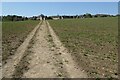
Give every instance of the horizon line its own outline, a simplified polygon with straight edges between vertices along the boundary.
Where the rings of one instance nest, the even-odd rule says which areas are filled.
[[[59,16],[75,16],[78,15],[79,17],[81,15],[87,14],[87,13],[84,13],[84,14],[56,14],[56,15],[45,15],[45,16],[58,16],[59,15]],[[25,15],[19,15],[19,14],[7,14],[7,15],[2,15],[2,16],[7,16],[10,15],[13,16],[13,15],[16,15],[16,16],[23,16],[23,17],[33,17],[33,16],[38,16],[41,15],[42,13],[38,15],[26,16]],[[91,14],[91,13],[88,13],[88,14],[91,14],[91,15],[104,14],[104,15],[113,15],[113,16],[118,15],[119,13],[116,14],[109,14],[109,13],[96,13],[96,14]],[[44,14],[43,14],[44,15]]]

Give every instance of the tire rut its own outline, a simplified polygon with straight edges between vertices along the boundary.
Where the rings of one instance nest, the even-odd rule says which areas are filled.
[[[50,77],[48,78],[63,77],[67,77],[68,75],[66,71],[67,70],[62,67],[63,63],[62,65],[62,60],[57,56],[54,55],[58,52],[54,49],[53,51],[53,47],[50,46],[54,44],[49,40],[51,39],[50,36],[49,31],[47,25],[45,21],[44,20],[37,34],[36,35],[35,40],[34,38],[35,44],[32,46],[33,47],[28,49],[33,51],[32,52],[33,55],[30,56],[32,56],[32,60],[30,62],[29,69],[28,71],[24,73],[23,77],[27,78],[31,77],[29,78],[43,78]]]
[[[32,52],[30,49],[34,44],[35,43],[34,39],[35,39],[37,33],[38,33],[40,26],[42,23],[42,21],[40,25],[39,23],[39,26],[34,35],[33,34],[33,38],[31,39],[29,44],[21,59],[20,62],[19,61],[16,67],[15,65],[15,70],[12,76],[14,77],[12,78],[21,78],[23,76],[24,72],[28,71],[29,69],[28,65],[29,66],[30,65],[29,61],[31,60],[30,56]]]
[[[50,33],[52,37],[54,43],[56,47],[57,52],[60,54],[61,54],[60,59],[62,60],[62,64],[63,64],[65,69],[67,73],[67,74],[71,75],[68,77],[73,78],[87,78],[87,74],[83,71],[85,70],[81,70],[83,69],[77,65],[75,61],[74,61],[70,52],[68,52],[67,48],[64,47],[62,43],[57,36],[52,28],[47,21],[47,25]]]
[[[12,78],[14,74],[14,72],[16,69],[17,63],[18,65],[21,60],[22,60],[23,56],[25,56],[24,52],[26,51],[28,46],[36,31],[39,27],[40,22],[27,37],[25,40],[16,51],[15,53],[16,54],[10,57],[12,58],[7,60],[7,64],[6,64],[2,66],[3,72],[2,70],[3,74],[2,72],[3,78]]]
[[[30,41],[26,41],[30,43],[28,45],[27,43],[27,48],[26,48],[21,52],[17,55],[15,55],[15,56],[11,62],[8,63],[11,63],[5,66],[4,70],[7,75],[4,77],[23,78],[86,78],[87,76],[85,72],[79,67],[76,64],[72,58],[70,53],[68,51],[63,45],[60,41],[56,34],[55,33],[52,28],[46,20],[42,21],[40,25],[40,22],[36,30],[37,31],[34,31],[35,34],[33,36]],[[18,51],[22,50],[23,48],[20,48]],[[10,64],[12,64],[12,69],[10,65]],[[25,45],[25,44],[21,46],[22,47]],[[12,63],[16,62],[15,63],[15,64]]]
[[[60,56],[61,56],[61,52],[60,54],[57,49],[55,43],[54,45],[53,39],[51,35],[48,27],[47,22],[46,23],[48,34],[48,39],[49,45],[52,51],[54,51],[53,56],[50,57],[53,57],[53,61],[54,65],[57,69],[57,72],[54,74],[58,75],[55,77],[66,77],[66,78],[70,76],[67,72],[63,64],[62,59]],[[50,41],[50,42],[49,43],[49,41]]]

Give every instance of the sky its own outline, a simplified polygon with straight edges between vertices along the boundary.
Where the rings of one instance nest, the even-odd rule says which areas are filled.
[[[96,14],[114,14],[112,15],[118,14],[118,3],[116,2],[2,2],[2,15],[14,15],[29,16],[27,17],[32,16],[36,16],[42,14],[49,16],[52,15],[78,15],[87,13]]]
[[[0,0],[3,2],[116,2],[120,1],[120,0]]]

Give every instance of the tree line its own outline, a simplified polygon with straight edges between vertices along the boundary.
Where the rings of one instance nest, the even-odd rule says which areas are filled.
[[[116,15],[102,14],[97,14],[93,15],[89,13],[85,13],[87,14],[79,15],[72,15],[74,16],[65,15],[59,16],[61,15],[51,16],[46,16],[42,14],[38,16],[28,17],[30,18],[21,16],[13,15],[2,16],[2,18],[0,17],[2,21],[18,21],[31,20],[36,20],[40,19],[40,17],[44,18],[43,17],[46,19],[54,19],[56,17],[60,19],[67,19],[72,18],[70,19],[77,18],[88,18],[101,17],[115,17],[120,15]]]
[[[2,21],[21,21],[28,20],[28,18],[26,17],[14,15],[9,15],[5,16],[2,16]]]

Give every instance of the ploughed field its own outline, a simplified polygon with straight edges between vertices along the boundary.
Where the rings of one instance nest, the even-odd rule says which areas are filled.
[[[72,19],[54,20],[49,20],[49,22],[51,26],[56,33],[59,37],[61,41],[68,49],[70,51],[73,58],[79,66],[83,68],[88,74],[89,76],[94,77],[117,77],[118,73],[118,49],[117,51],[118,41],[117,39],[118,35],[118,28],[117,23],[118,25],[117,17],[113,17],[109,18],[94,18],[76,19]]]
[[[3,53],[2,51],[2,57],[3,63],[6,63],[5,59],[6,60],[10,57],[8,56],[14,55],[14,54],[16,50],[21,44],[21,42],[22,44],[24,40],[27,36],[34,28],[35,27],[36,27],[39,22],[40,21],[27,20],[29,21],[23,21],[11,22],[13,21],[6,22],[2,22],[2,49]]]

